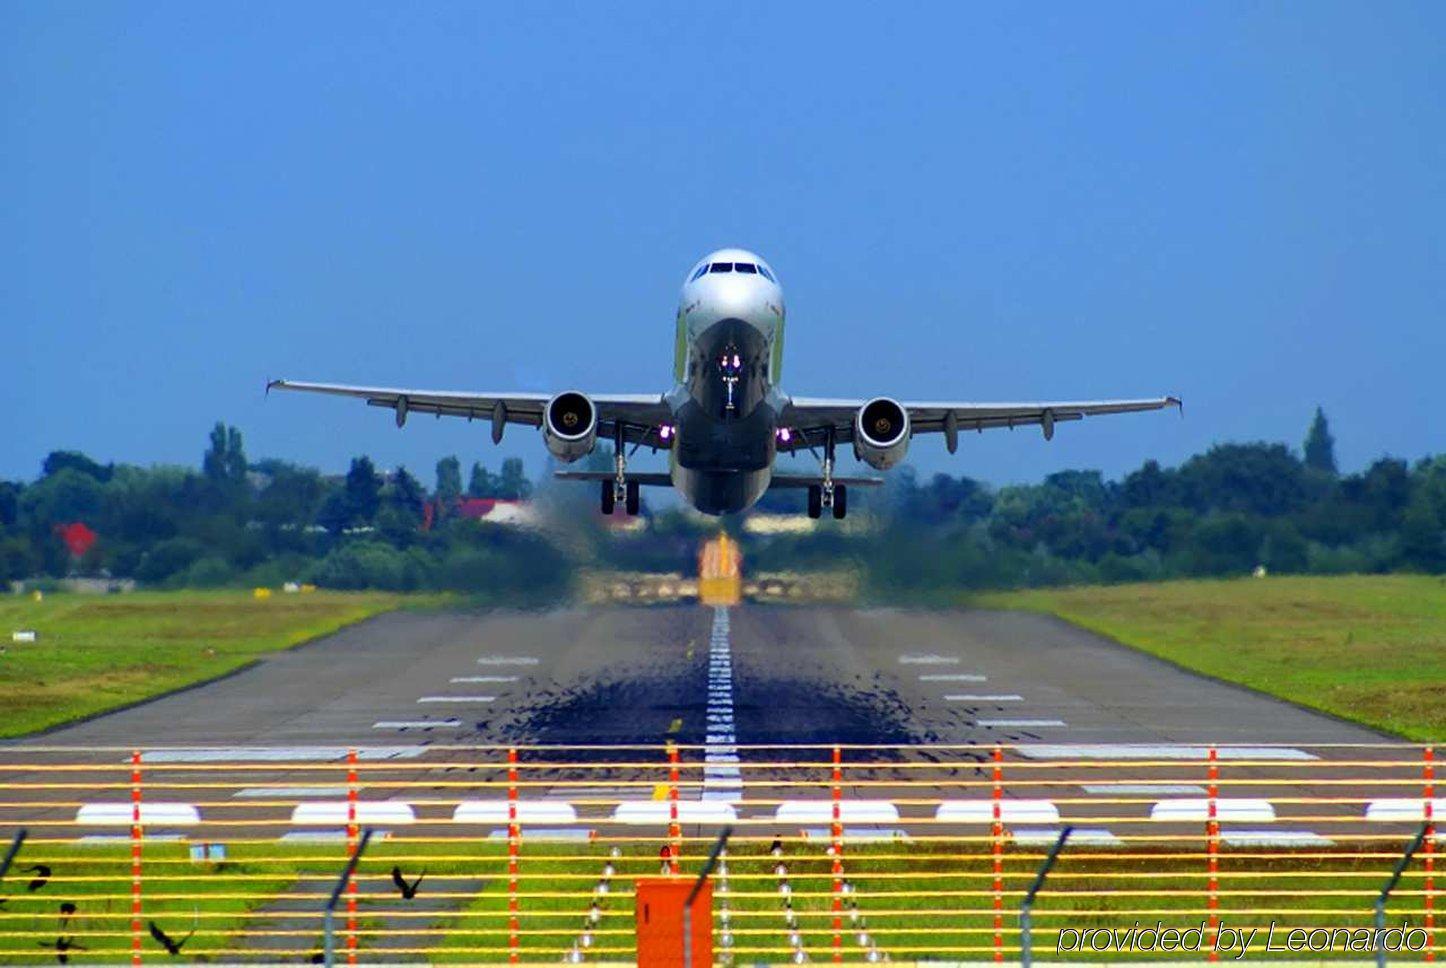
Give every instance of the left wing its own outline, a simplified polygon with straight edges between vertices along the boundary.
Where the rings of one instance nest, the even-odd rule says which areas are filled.
[[[1181,407],[1181,399],[1171,396],[1155,398],[1118,400],[1014,403],[930,402],[900,402],[908,415],[912,434],[943,433],[951,453],[956,449],[958,432],[964,430],[981,432],[986,429],[1037,425],[1042,426],[1046,440],[1052,438],[1055,424],[1091,416],[1159,410],[1168,407]],[[854,414],[868,401],[859,400],[794,397],[782,412],[781,423],[799,431],[800,448],[817,443],[830,428],[837,442],[852,442]]]
[[[272,380],[267,383],[267,392],[273,389],[317,393],[363,399],[368,405],[394,409],[398,427],[403,425],[411,412],[491,421],[494,442],[500,440],[503,427],[509,423],[537,427],[541,426],[543,409],[553,394],[530,392],[507,392],[443,391]],[[624,431],[624,441],[665,448],[671,444],[669,440],[659,440],[654,430],[669,419],[669,410],[659,394],[590,394],[589,398],[598,409],[599,438],[611,439],[619,425]]]

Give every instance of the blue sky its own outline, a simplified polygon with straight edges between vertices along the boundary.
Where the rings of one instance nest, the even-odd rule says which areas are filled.
[[[780,272],[791,310],[784,384],[795,394],[1002,399],[1183,394],[1186,418],[1146,414],[1064,426],[1048,446],[1032,431],[967,437],[952,460],[935,438],[915,442],[915,464],[1007,483],[1074,466],[1120,474],[1153,456],[1171,464],[1219,440],[1300,439],[1317,402],[1331,415],[1343,466],[1446,450],[1440,407],[1446,314],[1446,6],[1439,3],[1059,4],[514,4],[39,4],[0,5],[0,316],[5,364],[0,476],[31,478],[51,448],[80,448],[103,460],[196,463],[215,419],[240,425],[252,456],[281,456],[339,471],[356,452],[426,471],[445,452],[495,463],[514,453],[541,467],[542,443],[519,427],[494,451],[482,426],[417,418],[399,433],[385,414],[348,401],[261,394],[267,376],[442,388],[663,390],[669,380],[673,307],[684,270],[707,249],[735,244],[760,250]]]

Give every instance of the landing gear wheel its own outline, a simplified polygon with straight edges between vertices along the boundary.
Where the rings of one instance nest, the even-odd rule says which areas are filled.
[[[640,486],[638,482],[634,481],[630,481],[626,483],[625,498],[625,506],[626,514],[630,516],[635,516],[639,513],[640,503]]]
[[[604,515],[610,515],[614,513],[616,495],[614,489],[614,482],[610,480],[601,482],[601,513]]]
[[[834,488],[833,502],[832,507],[833,517],[837,520],[841,520],[845,518],[847,510],[847,490],[845,485],[840,484],[836,484]]]
[[[809,485],[807,491],[807,506],[808,516],[813,519],[817,519],[821,517],[822,509],[822,489],[820,485]]]

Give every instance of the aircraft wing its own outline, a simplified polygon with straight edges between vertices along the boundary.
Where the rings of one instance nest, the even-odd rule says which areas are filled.
[[[1148,411],[1181,406],[1180,398],[1166,396],[1154,398],[1090,401],[1002,403],[958,402],[899,402],[908,413],[912,434],[944,433],[952,453],[959,432],[1037,425],[1043,428],[1046,439],[1052,438],[1055,424],[1093,416]],[[830,428],[838,442],[853,441],[853,419],[866,400],[794,397],[784,409],[781,420],[784,425],[797,430],[800,441],[790,450],[819,443]]]
[[[410,414],[421,413],[491,422],[494,442],[500,440],[503,426],[510,423],[536,427],[541,426],[543,409],[553,394],[532,392],[511,392],[445,391],[272,380],[267,383],[267,392],[274,389],[324,394],[362,399],[370,406],[389,408],[395,412],[397,425],[402,426]],[[669,411],[660,394],[594,394],[588,396],[598,409],[599,438],[611,439],[617,426],[621,423],[626,441],[667,449],[671,440],[660,440],[654,430],[669,419]]]

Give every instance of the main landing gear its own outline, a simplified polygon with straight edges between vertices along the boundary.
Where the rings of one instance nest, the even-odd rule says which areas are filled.
[[[837,520],[845,519],[847,511],[847,489],[845,485],[833,483],[833,475],[835,444],[833,432],[831,428],[827,433],[824,444],[824,456],[822,462],[822,484],[808,486],[808,517],[815,519],[821,518],[823,508],[831,508],[833,517]]]
[[[614,514],[617,503],[621,501],[628,516],[637,516],[640,508],[640,486],[638,482],[626,480],[626,458],[623,447],[623,429],[620,422],[615,433],[614,446],[615,476],[613,480],[601,481],[601,511],[604,516]]]

